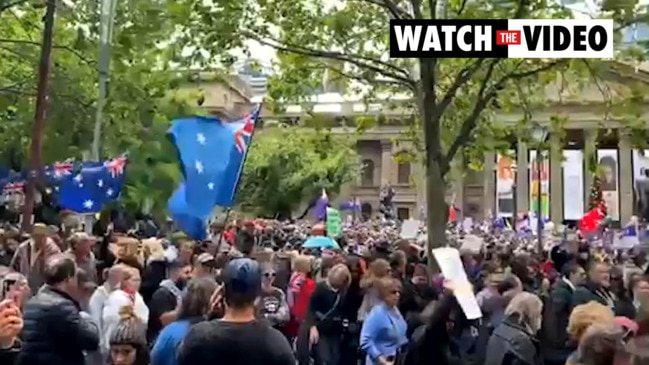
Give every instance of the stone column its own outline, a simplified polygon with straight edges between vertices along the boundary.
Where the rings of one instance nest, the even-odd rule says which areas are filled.
[[[550,219],[556,224],[561,224],[564,218],[563,213],[563,177],[562,170],[563,150],[563,146],[560,139],[556,136],[552,135],[550,137],[550,178]]]
[[[492,152],[485,153],[484,174],[484,203],[483,207],[484,211],[484,216],[486,217],[490,214],[496,214],[495,199],[496,192],[495,175],[496,171],[495,170],[496,166],[495,162],[496,154]]]
[[[596,155],[597,151],[596,142],[598,129],[583,129],[584,141],[584,160],[583,164],[584,174],[584,207],[585,211],[588,211],[588,199],[590,194],[590,190],[593,182],[593,175],[589,168],[589,159],[594,155]]]
[[[389,184],[387,183],[393,184],[393,165],[392,146],[392,142],[389,140],[381,140],[381,180],[380,185]]]
[[[626,224],[630,219],[634,212],[634,205],[633,190],[634,186],[633,177],[633,170],[632,151],[631,146],[628,140],[625,136],[620,136],[619,144],[618,159],[619,172],[618,175],[619,199],[620,213],[620,221],[622,225]]]
[[[517,189],[516,193],[517,208],[518,212],[529,212],[529,170],[530,172],[528,146],[520,139],[517,144],[517,153],[516,151],[517,164],[516,183]]]

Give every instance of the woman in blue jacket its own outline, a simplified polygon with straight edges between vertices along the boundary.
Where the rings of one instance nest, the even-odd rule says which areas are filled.
[[[381,301],[379,304],[374,306],[366,318],[362,326],[360,342],[361,347],[366,354],[366,365],[393,365],[398,359],[400,351],[408,341],[406,336],[407,324],[398,309],[398,305],[401,291],[401,285],[399,281],[393,278],[383,278],[378,281],[379,297]]]

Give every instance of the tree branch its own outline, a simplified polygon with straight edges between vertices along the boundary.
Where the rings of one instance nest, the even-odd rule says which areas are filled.
[[[14,6],[21,5],[22,3],[26,3],[30,0],[16,0],[12,2],[11,2],[8,0],[0,0],[0,13]]]
[[[421,0],[411,0],[411,5],[413,12],[414,18],[417,19],[423,19],[423,16],[421,8],[422,4]]]
[[[454,81],[446,92],[439,104],[436,107],[436,111],[437,115],[443,115],[445,111],[449,106],[452,102],[456,95],[459,88],[463,86],[467,82],[468,82],[479,69],[481,67],[485,60],[484,58],[479,58],[474,62],[460,71]]]
[[[472,131],[476,128],[479,117],[488,104],[497,94],[499,89],[505,85],[508,81],[516,81],[547,71],[568,61],[565,59],[556,60],[534,69],[518,73],[514,72],[508,74],[504,76],[490,87],[488,92],[484,93],[494,68],[498,64],[500,59],[494,59],[497,60],[491,63],[478,93],[478,99],[471,113],[463,122],[459,132],[454,141],[449,148],[445,157],[443,166],[441,166],[443,173],[448,172],[451,162],[459,150],[461,148],[472,141],[476,137]]]
[[[386,10],[391,17],[395,19],[410,19],[413,17],[404,10],[400,8],[394,3],[390,0],[362,0],[368,3],[376,5]]]
[[[519,0],[518,3],[517,8],[513,17],[513,19],[519,19],[524,18],[524,14],[525,16],[527,12],[527,7],[529,4],[529,0]]]
[[[97,64],[94,60],[87,59],[85,56],[76,50],[68,46],[58,45],[53,45],[53,48],[58,49],[65,50],[75,55],[75,56],[89,65]],[[0,38],[0,43],[28,44],[26,45],[42,46],[39,42],[28,40],[24,40],[6,39]]]
[[[446,174],[450,168],[450,164],[458,150],[467,143],[473,130],[477,125],[480,113],[484,110],[488,103],[493,97],[498,86],[489,89],[491,90],[486,96],[485,94],[492,77],[495,67],[503,60],[498,58],[499,59],[493,59],[490,63],[477,95],[478,98],[470,115],[463,122],[457,137],[450,147],[440,167],[442,171],[442,175]]]
[[[402,84],[414,90],[416,87],[415,82],[409,76],[408,72],[394,65],[369,57],[360,55],[329,51],[319,50],[309,48],[278,41],[274,39],[270,42],[255,35],[250,34],[248,35],[263,45],[266,45],[280,51],[298,54],[311,57],[332,59],[350,63],[358,67],[367,69],[398,81]]]
[[[458,16],[461,15],[465,8],[467,3],[467,0],[462,0],[462,2],[459,8],[456,13],[457,13]]]

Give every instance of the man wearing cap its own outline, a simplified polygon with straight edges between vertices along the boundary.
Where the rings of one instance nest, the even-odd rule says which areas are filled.
[[[21,243],[15,253],[10,266],[27,277],[30,288],[35,294],[44,282],[43,273],[45,261],[50,257],[61,252],[59,247],[56,244],[49,236],[50,232],[47,226],[42,223],[35,223],[32,228],[31,238]]]
[[[221,320],[198,323],[190,330],[179,350],[178,357],[178,365],[212,364],[221,363],[232,365],[295,365],[295,359],[287,339],[277,330],[271,327],[267,321],[256,319],[255,301],[260,295],[262,284],[262,272],[260,266],[257,262],[247,258],[233,259],[226,265],[221,274],[223,281],[222,297],[225,305],[225,314]]]
[[[209,277],[214,278],[214,273],[216,265],[216,261],[213,255],[205,252],[197,256],[194,265],[192,275],[193,278]]]
[[[97,283],[97,263],[92,249],[96,241],[94,237],[84,232],[76,232],[68,240],[68,249],[65,253],[75,260],[76,265],[86,273],[88,280]]]

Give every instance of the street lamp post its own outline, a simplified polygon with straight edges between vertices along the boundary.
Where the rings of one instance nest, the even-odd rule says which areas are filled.
[[[539,252],[542,252],[544,247],[543,245],[542,228],[543,223],[542,208],[542,189],[541,184],[542,172],[541,172],[543,164],[544,154],[543,145],[547,138],[548,132],[546,127],[536,124],[532,130],[532,137],[537,147],[537,151],[535,160],[536,166],[535,176],[537,183],[537,191],[536,202],[537,210],[536,214],[537,224],[537,235]]]

